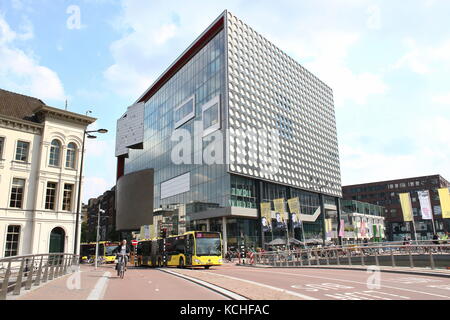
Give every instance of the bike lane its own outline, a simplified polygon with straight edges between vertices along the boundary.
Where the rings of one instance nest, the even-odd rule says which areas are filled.
[[[172,275],[162,272],[157,269],[147,268],[139,268],[129,267],[125,274],[124,279],[119,278],[116,271],[112,270],[106,290],[103,296],[103,300],[228,300],[227,298],[217,293],[199,285]]]

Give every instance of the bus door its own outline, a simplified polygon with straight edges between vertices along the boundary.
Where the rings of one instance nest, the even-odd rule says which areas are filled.
[[[192,258],[194,250],[194,239],[192,234],[188,234],[186,237],[185,242],[185,256],[186,260],[185,265],[189,266],[192,265]]]

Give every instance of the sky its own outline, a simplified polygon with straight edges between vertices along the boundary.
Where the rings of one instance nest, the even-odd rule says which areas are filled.
[[[450,180],[450,26],[448,20],[450,1],[446,0],[294,0],[260,1],[238,0],[229,1],[75,0],[0,0],[0,88],[40,98],[48,105],[63,108],[67,99],[69,111],[85,114],[89,109],[97,119],[90,129],[107,128],[110,132],[88,141],[85,167],[83,201],[101,194],[115,184],[116,161],[114,155],[116,121],[143,92],[222,11],[227,9],[288,54],[332,88],[335,102],[342,180],[343,185],[435,174]]]

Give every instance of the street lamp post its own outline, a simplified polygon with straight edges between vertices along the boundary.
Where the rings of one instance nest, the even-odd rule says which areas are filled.
[[[74,254],[76,255],[78,251],[78,227],[80,214],[81,204],[81,190],[82,180],[83,168],[84,156],[85,140],[86,136],[91,139],[95,139],[97,137],[89,133],[106,133],[109,131],[106,129],[97,129],[99,130],[95,130],[89,131],[85,130],[83,134],[83,139],[82,143],[81,156],[80,171],[78,185],[77,207],[76,218],[75,228],[74,247]]]

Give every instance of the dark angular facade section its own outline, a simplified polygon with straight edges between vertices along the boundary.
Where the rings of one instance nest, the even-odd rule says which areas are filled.
[[[124,231],[139,230],[142,225],[149,225],[153,224],[153,204],[154,182],[154,169],[146,169],[143,170],[124,175],[117,182],[116,191],[116,206],[117,210],[116,223],[116,229],[119,231]]]

